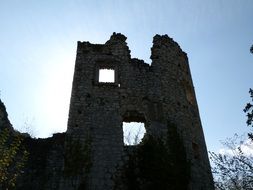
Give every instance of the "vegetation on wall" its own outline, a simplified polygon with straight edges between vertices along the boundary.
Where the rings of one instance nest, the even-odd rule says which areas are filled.
[[[8,128],[4,128],[0,133],[0,189],[11,189],[15,187],[17,178],[23,173],[23,169],[28,158],[28,153],[24,148],[22,145],[23,137],[19,134],[11,134],[10,130]]]
[[[190,178],[190,164],[186,158],[186,154],[184,146],[175,126],[173,125],[168,125],[168,133],[166,139],[162,139],[154,137],[150,135],[146,136],[143,140],[141,144],[135,147],[128,147],[131,148],[135,148],[134,152],[129,154],[129,158],[127,162],[124,166],[120,178],[116,180],[116,185],[115,189],[121,189],[123,185],[127,190],[155,190],[153,189],[166,190],[168,189],[173,190],[183,190],[187,189]]]
[[[69,177],[74,179],[74,178],[82,176],[83,179],[80,185],[82,189],[85,189],[86,185],[86,181],[85,181],[89,172],[89,170],[91,166],[91,160],[90,156],[91,150],[91,142],[90,138],[86,138],[88,139],[83,143],[79,140],[72,140],[68,139],[68,145],[67,150],[65,155],[64,172],[65,177]]]

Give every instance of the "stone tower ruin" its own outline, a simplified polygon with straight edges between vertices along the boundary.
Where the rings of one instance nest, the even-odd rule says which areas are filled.
[[[65,152],[71,152],[72,148],[76,143],[88,151],[83,155],[84,161],[89,169],[80,171],[81,175],[76,178],[76,185],[71,184],[68,178],[63,179],[62,185],[62,189],[77,189],[77,187],[82,185],[82,180],[85,179],[86,189],[97,190],[108,190],[115,189],[115,173],[119,172],[118,169],[123,165],[127,147],[124,145],[122,123],[125,121],[145,122],[146,136],[152,136],[158,138],[166,138],[169,123],[173,123],[183,143],[185,149],[186,157],[190,164],[190,181],[188,185],[188,189],[199,190],[204,190],[213,189],[212,177],[202,128],[186,53],[182,51],[178,44],[166,35],[156,35],[153,39],[153,46],[151,49],[151,57],[152,63],[150,65],[141,60],[131,58],[130,51],[127,45],[125,36],[119,33],[114,33],[108,41],[104,44],[92,44],[88,42],[78,42],[77,52],[70,107],[69,115],[68,128],[66,133],[65,148]],[[102,69],[108,69],[114,71],[114,82],[99,82],[99,71]],[[71,156],[65,156],[65,167],[68,167],[66,163],[72,163]],[[70,161],[66,161],[69,157]]]
[[[29,156],[21,175],[17,180],[15,190],[33,189],[40,190],[165,190],[214,190],[211,171],[192,81],[187,56],[180,48],[178,44],[166,35],[154,35],[151,51],[151,58],[152,62],[150,65],[141,60],[131,58],[129,49],[126,43],[126,36],[115,32],[105,44],[92,44],[88,42],[78,42],[74,76],[69,114],[68,127],[66,133],[56,134],[46,139],[34,139],[26,135],[20,134],[24,136],[23,146],[29,152]],[[138,146],[124,146],[122,122],[141,122],[145,124],[146,133]],[[0,131],[7,127],[13,133],[15,133],[8,119],[5,107],[0,99]],[[104,69],[108,69],[114,73],[113,81],[105,82],[100,81],[100,71]],[[0,184],[0,190],[5,189]]]

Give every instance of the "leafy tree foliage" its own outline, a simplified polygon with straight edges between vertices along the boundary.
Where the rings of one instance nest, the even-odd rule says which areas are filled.
[[[247,103],[244,109],[244,112],[247,113],[247,125],[252,125],[253,117],[253,107],[252,103],[248,102],[250,103]],[[250,87],[249,94],[250,92],[251,101],[253,101],[253,91]]]
[[[19,134],[15,134],[13,135],[8,128],[5,128],[1,130],[0,135],[0,190],[1,188],[5,190],[14,188],[16,184],[17,177],[22,173],[22,169],[24,168],[24,165],[28,157],[28,152],[22,147],[22,143],[23,137]]]
[[[253,189],[253,156],[245,153],[242,148],[243,146],[242,141],[238,142],[240,139],[236,134],[233,138],[228,139],[223,143],[226,149],[225,153],[220,153],[218,154],[213,152],[209,152],[212,165],[212,170],[214,177],[215,184],[215,188],[219,190],[246,190]],[[248,141],[248,150],[253,150],[252,145],[252,141]]]
[[[253,134],[249,133],[248,135],[250,139],[248,142],[248,150],[252,153],[247,155],[246,152],[242,150],[242,141],[238,142],[238,137],[236,134],[234,138],[227,139],[227,141],[223,143],[227,149],[226,153],[221,154],[217,154],[213,152],[210,152],[210,158],[212,162],[212,169],[214,176],[216,189],[220,189],[222,190],[229,189],[244,190],[253,189],[253,155],[252,157],[253,147]],[[253,90],[250,88],[249,92],[251,100],[252,101],[248,102],[243,110],[246,114],[247,118],[246,125],[253,127]],[[253,53],[253,44],[250,49],[250,52]]]
[[[253,128],[253,91],[250,87],[249,94],[250,92],[251,102],[248,102],[245,107],[243,111],[247,114],[247,120],[246,122],[248,126],[252,126]],[[251,133],[249,133],[250,140],[251,138],[253,141],[253,134]],[[252,49],[253,51],[253,48]]]

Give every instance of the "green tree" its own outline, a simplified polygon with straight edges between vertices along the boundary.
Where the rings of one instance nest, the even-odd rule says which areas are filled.
[[[22,170],[26,161],[28,157],[28,152],[24,149],[22,145],[23,137],[18,133],[13,133],[7,128],[5,128],[0,131],[0,189],[6,190],[14,188],[16,184],[17,177],[21,175],[23,171]]]

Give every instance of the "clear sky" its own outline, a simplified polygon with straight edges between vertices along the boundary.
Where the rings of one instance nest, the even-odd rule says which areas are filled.
[[[155,34],[167,34],[175,40],[188,55],[189,61],[208,149],[217,151],[221,145],[219,141],[231,136],[235,133],[245,133],[248,129],[245,124],[246,118],[242,110],[246,102],[250,100],[248,92],[249,88],[253,86],[252,74],[253,70],[253,55],[248,52],[253,41],[253,0],[247,0],[115,0],[29,0],[0,0],[0,89],[1,93],[0,97],[6,105],[10,120],[15,128],[24,130],[24,125],[31,125],[33,133],[38,137],[46,137],[55,132],[66,131],[69,105],[77,41],[89,41],[93,43],[105,43],[113,32],[120,32],[128,37],[127,42],[131,50],[131,55],[150,63],[150,49],[152,45],[152,39]]]

